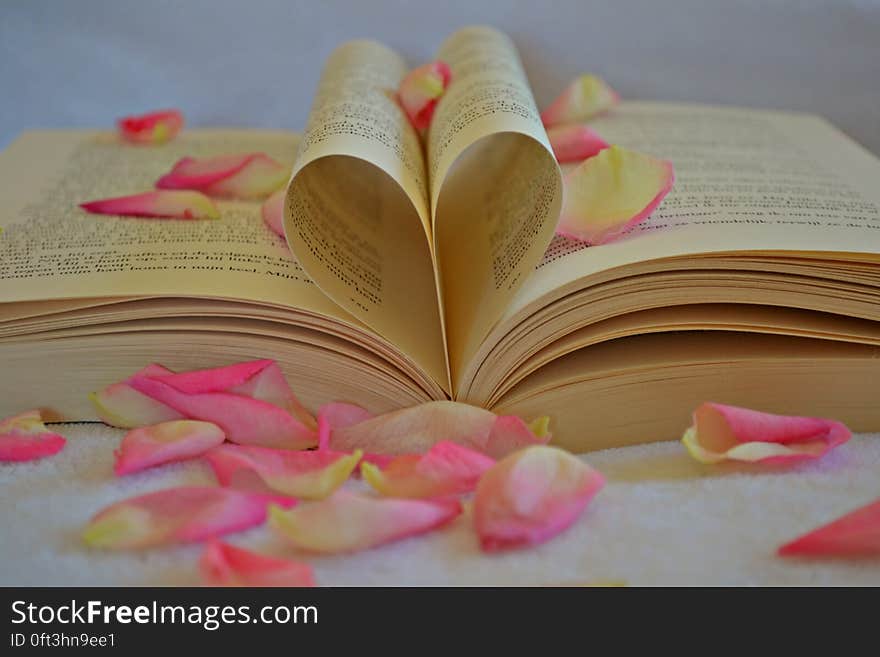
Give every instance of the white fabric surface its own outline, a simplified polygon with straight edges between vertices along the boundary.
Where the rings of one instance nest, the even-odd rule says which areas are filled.
[[[321,0],[75,0],[2,0],[0,10],[0,147],[25,128],[46,127],[107,126],[118,116],[168,105],[182,107],[192,125],[236,125],[302,129],[325,57],[342,41],[366,36],[387,43],[415,63],[429,59],[446,36],[460,26],[475,23],[492,23],[515,38],[539,104],[548,103],[571,77],[586,70],[601,73],[627,98],[702,102],[809,111],[822,114],[876,153],[880,153],[880,6],[878,0],[564,0],[537,3],[532,0]]]
[[[818,562],[777,558],[773,552],[780,544],[880,496],[880,435],[859,435],[818,462],[782,470],[704,467],[691,460],[679,443],[671,442],[596,452],[584,457],[610,480],[571,529],[540,547],[487,556],[480,552],[468,512],[441,531],[349,556],[311,557],[296,554],[264,526],[227,537],[230,542],[272,554],[292,556],[312,562],[319,585],[571,585],[621,581],[633,585],[717,584],[740,585],[880,585],[880,561]],[[124,432],[95,424],[55,425],[70,441],[62,453],[39,462],[0,466],[0,555],[0,585],[198,585],[199,546],[163,548],[131,553],[92,551],[79,542],[79,532],[94,512],[120,499],[176,485],[214,482],[210,469],[200,461],[167,465],[117,480],[112,473],[113,452]]]

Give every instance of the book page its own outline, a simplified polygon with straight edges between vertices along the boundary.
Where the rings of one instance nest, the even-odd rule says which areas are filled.
[[[127,218],[89,214],[77,206],[81,202],[147,191],[182,156],[202,157],[226,153],[262,151],[282,162],[291,162],[299,137],[293,133],[243,130],[187,130],[171,142],[157,147],[126,144],[110,132],[52,131],[25,133],[0,155],[0,178],[3,182],[3,197],[0,211],[0,319],[4,318],[4,304],[10,302],[144,296],[179,296],[229,298],[301,309],[356,324],[356,320],[321,294],[291,254],[285,243],[262,223],[259,202],[216,201],[222,213],[219,220],[172,220]]]
[[[294,167],[285,206],[285,231],[292,249],[316,283],[331,298],[417,361],[440,385],[448,389],[449,381],[434,263],[429,237],[430,226],[424,158],[419,138],[395,100],[396,89],[409,68],[396,53],[373,41],[352,41],[337,48],[326,63]]]
[[[540,259],[551,237],[560,211],[562,195],[561,174],[551,149],[516,49],[508,37],[488,27],[467,27],[453,34],[438,51],[437,58],[450,64],[453,81],[438,104],[428,136],[428,162],[432,209],[434,213],[433,233],[443,300],[449,355],[454,380]]]
[[[826,254],[838,259],[880,261],[880,162],[824,120],[811,115],[659,103],[626,103],[591,124],[606,140],[673,161],[677,179],[672,191],[650,218],[613,243],[592,247],[557,235],[539,265],[510,306],[504,318],[510,318],[538,300],[599,271],[653,259],[695,256],[708,253],[745,252],[798,252],[799,256]]]

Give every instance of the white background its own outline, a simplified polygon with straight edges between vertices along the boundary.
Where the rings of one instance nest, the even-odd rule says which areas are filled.
[[[540,105],[546,103],[576,74],[588,71],[602,74],[628,98],[695,101],[811,111],[822,114],[875,152],[880,154],[880,3],[876,0],[563,0],[445,0],[410,2],[404,0],[303,2],[292,0],[215,1],[95,0],[0,0],[0,146],[25,128],[111,125],[116,116],[167,106],[182,107],[192,125],[241,125],[302,129],[324,59],[338,43],[354,37],[372,37],[389,44],[417,64],[430,58],[444,37],[460,25],[488,22],[511,34],[518,45]]]

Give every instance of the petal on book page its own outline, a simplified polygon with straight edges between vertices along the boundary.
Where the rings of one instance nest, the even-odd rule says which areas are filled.
[[[286,239],[283,224],[283,210],[286,191],[283,187],[271,195],[261,206],[261,214],[265,225],[273,232],[283,239]]]
[[[578,162],[592,157],[610,146],[594,131],[585,125],[579,124],[569,124],[547,128],[547,134],[556,159],[560,163]]]
[[[207,544],[198,564],[204,581],[207,585],[225,587],[310,587],[315,586],[313,570],[308,564],[263,555],[216,540],[212,540]]]
[[[133,195],[93,201],[80,204],[80,207],[90,213],[136,217],[174,219],[219,219],[219,211],[212,201],[202,193],[195,191],[174,191],[160,190]]]
[[[32,410],[0,420],[0,462],[20,462],[40,459],[58,453],[64,448],[66,441],[64,437],[48,430],[44,424],[39,410]]]
[[[273,506],[269,512],[269,526],[297,548],[320,553],[354,552],[426,532],[446,524],[461,513],[461,504],[455,500],[421,500],[378,498],[339,491],[323,501],[303,504],[297,509],[285,511]]]
[[[155,186],[160,189],[182,189],[197,190],[210,196],[246,199],[256,199],[266,197],[282,187],[292,173],[290,167],[277,162],[264,153],[247,153],[243,154],[224,155],[200,159],[186,157],[180,160],[173,166],[172,171],[159,179]]]
[[[412,70],[404,77],[399,86],[398,94],[399,102],[415,128],[420,131],[426,130],[430,124],[437,103],[450,83],[451,79],[451,71],[449,65],[442,61],[435,61]]]
[[[161,144],[169,141],[174,138],[184,125],[184,119],[181,111],[172,109],[155,112],[137,116],[128,116],[117,121],[118,130],[122,138],[130,142],[142,144]]]
[[[880,498],[800,537],[780,547],[778,551],[779,556],[820,557],[867,557],[880,556]]]
[[[287,508],[296,504],[296,500],[280,496],[268,496],[219,487],[185,486],[158,491],[113,504],[94,516],[83,533],[84,542],[93,547],[116,549],[142,548],[169,544],[194,542],[249,528],[264,523],[269,503]]]
[[[849,440],[852,434],[845,425],[837,421],[819,418],[777,415],[726,405],[706,402],[693,412],[693,424],[683,435],[682,442],[693,457],[703,463],[716,463],[727,460],[781,464],[819,458],[833,448]]]
[[[474,499],[474,522],[483,550],[494,551],[544,542],[570,526],[575,521],[587,504],[604,485],[604,478],[599,472],[569,453],[557,448],[536,446],[514,453],[499,462],[483,475],[477,487]]]
[[[471,492],[484,472],[494,465],[494,460],[483,454],[450,442],[445,441],[435,444],[425,455],[409,455],[397,457],[382,468],[367,462],[361,464],[362,477],[382,495],[392,497],[417,498],[439,497],[455,495]]]
[[[334,450],[345,451],[361,449],[370,454],[400,455],[425,453],[435,444],[442,441],[451,441],[496,457],[503,456],[510,448],[546,442],[545,437],[534,434],[531,428],[518,418],[509,419],[513,416],[499,417],[489,411],[463,403],[447,401],[435,401],[426,403],[377,416],[345,427],[336,428],[331,431],[329,444]]]
[[[288,411],[303,424],[313,430],[317,426],[314,418],[302,405],[291,389],[275,360],[261,359],[216,368],[186,372],[148,375],[158,379],[185,394],[194,394],[218,392],[227,392],[244,396],[263,401]]]
[[[557,233],[595,245],[610,241],[632,226],[647,218],[671,189],[674,181],[673,167],[670,162],[615,146],[611,146],[580,164],[566,176],[563,208],[557,229]]]
[[[238,443],[286,449],[303,449],[315,446],[318,442],[315,430],[305,425],[284,409],[264,401],[229,392],[208,392],[188,394],[181,391],[163,379],[137,375],[130,380],[130,385],[136,390],[171,407],[189,418],[211,422],[218,425],[225,433],[228,440]]]
[[[362,454],[358,451],[351,454],[317,450],[302,451],[278,450],[260,447],[226,444],[212,450],[205,455],[220,485],[259,492],[273,492],[305,499],[321,499],[330,495],[348,479],[360,460]]]
[[[583,122],[606,111],[619,102],[620,96],[606,82],[597,76],[587,74],[579,77],[570,83],[560,95],[541,113],[541,119],[546,127],[567,123]]]
[[[115,453],[114,473],[119,477],[161,464],[195,457],[223,443],[225,439],[223,431],[213,423],[190,420],[174,420],[154,425],[134,429],[124,436],[119,449]]]
[[[115,427],[130,428],[152,425],[185,417],[175,410],[133,389],[126,380],[106,387],[100,391],[88,394],[98,416],[105,423]],[[172,374],[172,371],[157,364],[149,364],[134,375],[153,376]]]

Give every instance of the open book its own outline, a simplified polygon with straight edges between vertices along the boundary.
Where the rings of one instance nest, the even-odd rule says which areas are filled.
[[[262,356],[278,360],[300,398],[312,409],[329,400],[354,401],[376,412],[436,399],[456,399],[527,418],[550,414],[555,444],[581,450],[678,437],[698,403],[711,400],[775,412],[836,417],[857,430],[880,430],[880,162],[821,119],[810,115],[627,101],[592,125],[607,140],[673,161],[678,183],[653,216],[612,244],[593,247],[552,235],[561,205],[562,181],[515,48],[507,37],[490,28],[466,28],[449,37],[436,55],[451,65],[454,81],[441,99],[424,147],[392,96],[408,66],[395,52],[370,41],[342,45],[327,62],[304,135],[252,130],[187,130],[173,142],[153,148],[124,145],[111,133],[74,131],[26,132],[0,156],[0,358],[3,374],[0,417],[36,406],[67,419],[95,419],[86,393],[127,376],[153,360],[175,369],[204,368]],[[218,221],[162,221],[88,215],[76,207],[82,201],[145,191],[180,157],[260,150],[294,167],[285,207],[286,244],[263,225],[257,203],[222,202]]]

